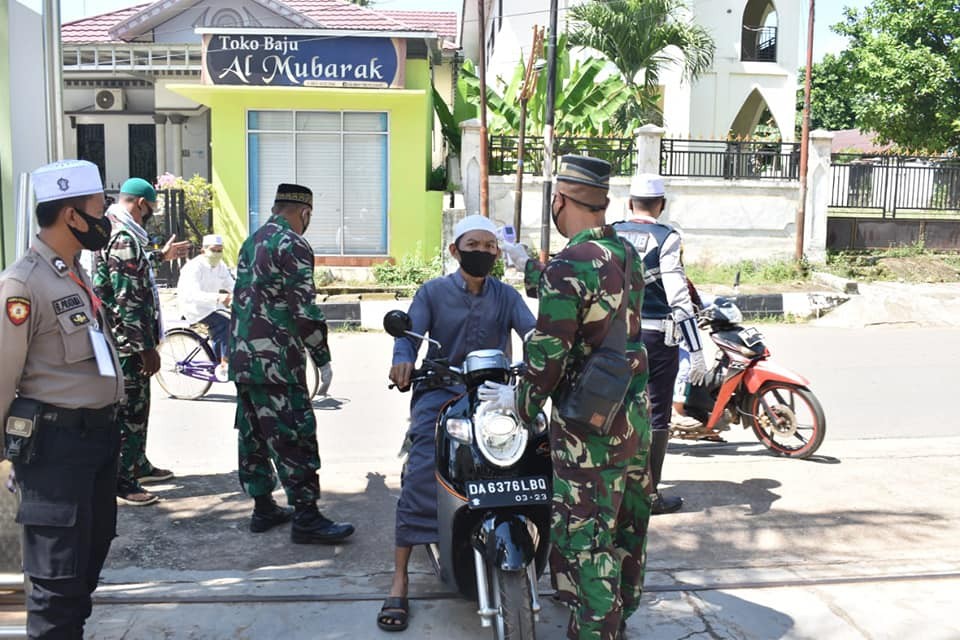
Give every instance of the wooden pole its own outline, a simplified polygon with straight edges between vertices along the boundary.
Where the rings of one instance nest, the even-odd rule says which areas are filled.
[[[516,182],[515,187],[515,200],[513,224],[516,238],[520,238],[522,200],[523,193],[522,189],[526,118],[528,103],[534,92],[536,87],[538,72],[534,65],[537,57],[542,49],[543,41],[543,31],[541,27],[533,26],[533,40],[525,71],[524,79],[520,94],[520,119],[518,137]]]
[[[480,214],[489,218],[489,159],[487,129],[486,60],[487,50],[486,46],[485,11],[485,0],[478,0],[480,52],[478,64],[478,71],[480,91],[480,151]]]
[[[550,16],[549,35],[547,49],[547,75],[544,126],[544,142],[543,197],[541,221],[541,230],[540,257],[541,262],[546,263],[549,254],[552,194],[553,133],[556,85],[558,0],[550,0]]]
[[[810,111],[811,78],[813,59],[814,26],[815,10],[815,0],[809,0],[809,10],[806,61],[800,147],[800,160],[799,175],[800,185],[799,200],[796,217],[796,236],[795,259],[798,263],[802,261],[804,252],[805,219],[806,207],[809,146]]]

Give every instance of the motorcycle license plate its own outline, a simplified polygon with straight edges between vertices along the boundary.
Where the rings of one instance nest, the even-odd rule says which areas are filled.
[[[739,332],[739,336],[749,348],[763,341],[764,337],[756,328],[751,327],[742,330]]]
[[[466,486],[468,505],[472,509],[543,504],[549,504],[552,497],[549,480],[543,476],[481,481],[467,481]]]

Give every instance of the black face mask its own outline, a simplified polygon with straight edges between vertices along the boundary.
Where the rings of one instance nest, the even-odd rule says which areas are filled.
[[[559,226],[559,216],[565,205],[565,201],[558,210],[554,211],[551,205],[551,217],[553,221],[554,225],[557,230],[563,237],[567,237],[561,230]],[[557,194],[562,198],[565,196]]]
[[[474,277],[484,277],[490,273],[498,256],[485,251],[460,251],[460,265],[466,273]]]
[[[92,251],[98,251],[106,246],[109,241],[112,228],[110,220],[105,216],[98,218],[89,215],[81,210],[74,208],[75,211],[84,219],[88,226],[88,230],[83,232],[73,227],[68,225],[69,229],[85,249]]]
[[[301,214],[301,221],[303,226],[302,231],[300,235],[305,237],[306,232],[311,220],[312,214],[307,214],[305,218]]]

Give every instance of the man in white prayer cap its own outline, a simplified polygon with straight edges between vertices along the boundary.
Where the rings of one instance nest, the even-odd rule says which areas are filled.
[[[454,226],[454,241],[447,249],[460,265],[456,272],[425,282],[417,292],[408,310],[414,333],[428,336],[443,345],[443,354],[452,366],[461,367],[468,353],[482,349],[499,349],[509,354],[512,330],[522,337],[536,326],[535,318],[518,292],[510,286],[489,275],[500,253],[496,225],[486,217],[471,214]],[[407,435],[409,450],[403,473],[401,494],[397,504],[395,535],[395,570],[390,593],[377,616],[378,627],[387,631],[401,631],[407,627],[409,612],[407,567],[412,547],[438,542],[435,466],[435,424],[444,404],[466,391],[459,385],[429,388],[413,385],[410,424]],[[396,339],[389,377],[402,391],[408,388],[421,341],[406,337]],[[435,359],[442,355],[432,342],[426,357]]]
[[[223,262],[223,241],[221,235],[209,234],[202,238],[202,253],[187,262],[181,270],[177,288],[177,295],[180,313],[190,324],[201,323],[207,327],[215,356],[221,361],[215,372],[218,380],[225,382],[228,378],[228,368],[229,312],[235,280],[230,271]]]

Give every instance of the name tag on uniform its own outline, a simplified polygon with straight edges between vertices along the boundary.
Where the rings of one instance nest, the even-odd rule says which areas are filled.
[[[90,325],[88,329],[100,375],[106,377],[116,377],[117,373],[114,364],[112,354],[102,331]]]

